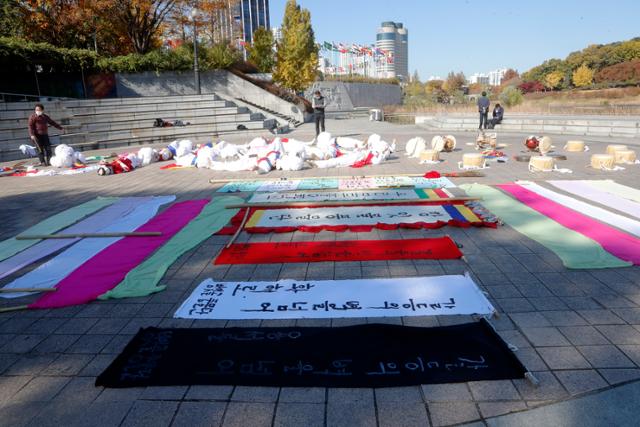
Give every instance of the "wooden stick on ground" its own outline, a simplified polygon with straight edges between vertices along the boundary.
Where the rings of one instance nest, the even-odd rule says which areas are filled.
[[[310,179],[351,179],[374,178],[399,177],[423,177],[425,173],[417,173],[415,174],[389,174],[375,175],[331,176],[314,176],[312,177],[304,176],[289,178],[284,177],[262,178],[258,179],[246,178],[237,178],[219,179],[213,178],[208,181],[213,184],[220,183],[230,183],[248,181],[260,182],[273,181],[286,181]],[[450,176],[455,177],[459,176],[463,177],[466,172],[460,172],[442,173],[440,174],[444,177]],[[474,177],[483,176],[482,172],[474,172]]]
[[[226,248],[229,248],[237,238],[243,229],[245,225],[249,215],[249,213],[251,209],[247,206],[246,211],[244,217],[236,232],[232,237],[228,243],[227,242]]]
[[[305,202],[262,203],[249,203],[225,206],[228,209],[236,209],[248,207],[261,208],[289,207],[302,206],[312,206],[316,207],[331,206],[352,206],[375,205],[410,204],[421,204],[427,202],[437,202],[472,201],[476,201],[481,200],[481,198],[473,197],[450,197],[452,198],[430,199],[392,200],[368,201],[335,201],[315,202],[311,201]]]
[[[17,240],[49,239],[85,238],[101,238],[124,237],[140,237],[159,236],[163,234],[160,232],[115,232],[111,233],[88,233],[66,234],[54,234],[32,235],[19,235],[14,238]]]
[[[28,305],[19,305],[21,306],[17,306],[0,308],[0,313],[15,311],[24,310],[28,309]]]
[[[24,292],[53,292],[57,291],[57,288],[2,288],[1,290],[0,288],[0,293],[5,293]]]

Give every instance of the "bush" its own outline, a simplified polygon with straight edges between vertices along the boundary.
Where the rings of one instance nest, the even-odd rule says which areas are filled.
[[[609,83],[604,86],[612,86],[630,84],[637,84],[640,80],[640,58],[632,61],[629,61],[603,68],[595,76],[595,83]]]
[[[543,84],[538,81],[527,81],[522,83],[517,87],[521,93],[522,94],[530,93],[535,92],[540,92],[544,91],[545,88]]]
[[[499,97],[501,103],[508,107],[512,107],[518,105],[522,103],[524,98],[522,93],[517,87],[509,86],[503,90]]]
[[[0,37],[0,65],[5,70],[23,70],[27,67],[38,65],[46,66],[47,71],[77,71],[82,68],[86,70],[95,68],[99,57],[95,53],[95,52],[83,49],[75,49],[59,48],[47,43],[41,43],[29,42],[23,39],[14,37]]]

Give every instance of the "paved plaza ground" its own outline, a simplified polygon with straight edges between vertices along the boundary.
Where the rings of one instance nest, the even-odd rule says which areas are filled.
[[[604,270],[567,270],[553,253],[507,226],[497,228],[376,231],[368,233],[294,233],[239,236],[239,242],[411,238],[449,235],[462,245],[466,260],[408,261],[215,266],[210,263],[230,236],[214,236],[179,260],[162,280],[168,290],[148,297],[106,301],[56,310],[34,310],[0,314],[0,426],[217,426],[438,426],[471,423],[495,425],[632,425],[640,396],[636,380],[640,378],[640,267]],[[171,318],[176,309],[202,279],[243,280],[380,278],[427,275],[458,274],[469,271],[501,314],[490,321],[506,341],[518,348],[516,354],[541,383],[535,388],[526,379],[372,389],[279,388],[234,386],[155,387],[123,389],[95,388],[94,379],[114,359],[140,327],[337,326],[374,322],[422,326],[449,325],[473,320],[467,316],[281,321],[196,321]],[[229,173],[206,170],[160,170],[157,164],[122,175],[101,177],[96,174],[30,178],[0,178],[0,241],[58,212],[98,196],[176,195],[178,201],[212,196],[216,187],[208,182],[212,178],[256,178],[254,172]],[[399,149],[393,158],[379,166],[271,173],[268,177],[330,176],[334,175],[422,173],[428,170],[455,171],[463,152],[472,152],[476,133],[457,133],[459,151],[442,154],[446,161],[433,168],[403,156],[404,143],[415,135],[430,140],[434,134],[413,125],[404,126],[355,119],[327,121],[329,132],[364,138],[375,131],[388,140],[397,139]],[[585,138],[592,151],[572,154],[558,166],[573,169],[573,175],[528,173],[526,162],[491,163],[484,178],[453,179],[456,184],[471,182],[495,184],[521,179],[611,179],[640,189],[640,164],[618,172],[602,172],[587,168],[591,153],[603,152],[607,143],[640,144],[630,139]],[[509,144],[503,150],[510,155],[520,154],[525,134],[499,134],[499,143]],[[313,137],[313,124],[306,124],[289,135],[306,141]],[[618,419],[606,419],[607,413],[593,410],[599,407],[613,409]],[[572,136],[553,138],[558,152]],[[249,135],[228,137],[231,142],[247,142]],[[2,301],[0,307],[16,305],[17,301]],[[505,418],[491,417],[528,410]],[[629,382],[624,392],[616,387]],[[5,284],[16,276],[0,281]]]

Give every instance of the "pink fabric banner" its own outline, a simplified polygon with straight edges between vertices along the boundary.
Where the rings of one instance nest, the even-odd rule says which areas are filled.
[[[119,284],[124,278],[126,274],[172,237],[200,213],[209,200],[203,199],[176,203],[134,231],[139,232],[159,231],[163,233],[159,236],[141,237],[126,237],[109,246],[87,261],[58,283],[56,292],[47,293],[29,306],[29,308],[54,308],[87,303]]]
[[[507,192],[526,205],[560,224],[598,242],[606,251],[621,259],[640,266],[640,239],[634,237],[577,212],[551,200],[541,196],[516,184],[504,184],[496,186]]]

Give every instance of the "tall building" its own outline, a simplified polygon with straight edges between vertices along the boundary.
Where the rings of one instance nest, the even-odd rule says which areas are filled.
[[[226,0],[226,4],[217,11],[217,18],[214,24],[214,41],[218,42],[227,41],[239,41],[251,43],[254,32],[260,27],[270,30],[269,0]]]
[[[497,69],[486,74],[482,73],[476,73],[470,76],[469,80],[471,84],[481,84],[494,86],[498,86],[500,85],[505,74],[508,69]]]
[[[381,77],[391,78],[396,77],[404,81],[409,79],[408,64],[408,30],[404,27],[402,23],[388,21],[382,23],[380,28],[378,28],[376,36],[376,47],[389,52],[389,59],[380,62],[377,67],[378,73]]]
[[[268,30],[270,29],[269,0],[242,0],[240,5],[240,13],[243,33],[242,38],[247,44],[252,42],[253,33],[260,27],[263,27]]]

